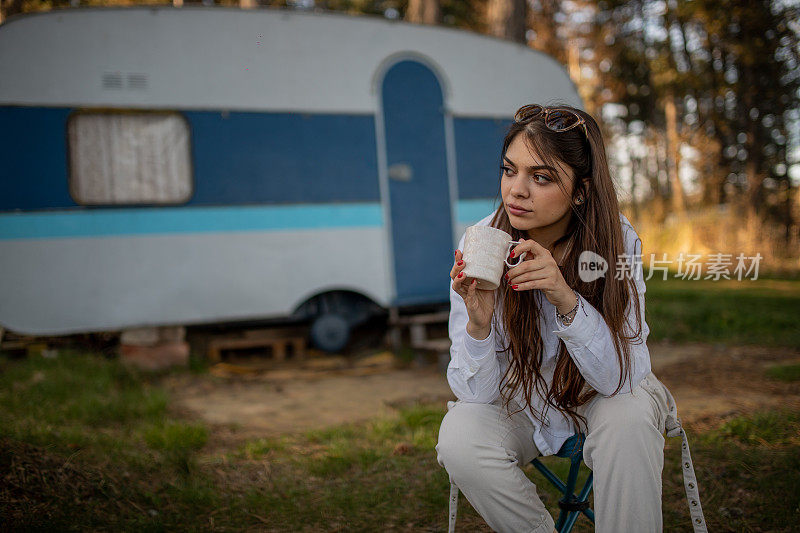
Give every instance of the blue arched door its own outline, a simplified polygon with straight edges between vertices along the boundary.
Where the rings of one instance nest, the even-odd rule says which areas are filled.
[[[421,62],[405,60],[394,64],[385,75],[382,86],[382,99],[389,184],[390,206],[397,305],[448,301],[449,275],[453,259],[452,224],[446,152],[444,103],[442,89],[434,73]]]

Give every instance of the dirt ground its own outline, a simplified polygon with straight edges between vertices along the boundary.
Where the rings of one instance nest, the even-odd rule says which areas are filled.
[[[269,437],[365,420],[391,412],[399,406],[420,401],[445,402],[453,397],[440,364],[426,363],[420,358],[399,368],[397,360],[389,351],[371,355],[353,356],[310,355],[303,360],[278,363],[262,357],[226,357],[223,362],[211,367],[208,374],[167,375],[162,382],[174,400],[172,407],[183,414],[201,419],[215,429],[212,440],[224,447],[249,438]],[[800,409],[800,385],[765,378],[764,369],[775,363],[800,362],[800,349],[747,346],[725,347],[721,345],[649,343],[654,373],[669,387],[676,399],[681,420],[695,429],[718,425],[722,420],[746,413],[780,407]]]

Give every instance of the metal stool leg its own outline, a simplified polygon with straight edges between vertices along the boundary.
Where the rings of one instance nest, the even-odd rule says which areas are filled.
[[[555,528],[560,533],[570,533],[579,515],[583,513],[594,524],[594,514],[590,508],[588,499],[593,485],[593,478],[591,472],[577,497],[574,493],[581,462],[580,456],[572,459],[566,484],[537,459],[533,459],[532,463],[537,470],[544,475],[546,479],[558,489],[564,495],[558,503],[561,510]]]

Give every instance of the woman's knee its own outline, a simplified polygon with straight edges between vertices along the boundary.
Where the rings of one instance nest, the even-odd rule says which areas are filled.
[[[594,404],[588,414],[589,432],[606,432],[621,433],[629,435],[640,433],[650,434],[654,431],[659,431],[661,414],[658,407],[648,393],[640,388],[636,388],[633,393],[621,394],[609,397],[598,397],[593,400]]]
[[[473,412],[478,404],[473,404],[457,402],[445,415],[441,423],[436,447],[437,459],[441,465],[459,463],[468,458],[470,451],[473,446],[472,438],[474,434],[473,429],[477,418]]]
[[[480,454],[482,458],[487,458],[487,449],[491,449],[503,437],[494,434],[499,427],[495,424],[487,423],[487,417],[496,416],[497,409],[491,405],[462,402],[457,402],[454,407],[447,412],[441,424],[436,449],[438,463],[447,469],[451,476],[470,474],[476,471],[476,457]]]
[[[624,461],[636,461],[638,456],[651,463],[654,457],[663,453],[664,438],[659,428],[659,416],[645,391],[636,388],[633,395],[629,394],[597,398],[597,402],[587,414],[589,430],[584,448],[584,460],[591,469],[596,459],[603,461],[611,461],[615,458]]]

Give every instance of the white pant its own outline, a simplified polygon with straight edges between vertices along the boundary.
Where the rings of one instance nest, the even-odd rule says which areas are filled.
[[[585,464],[593,471],[595,530],[602,533],[630,533],[662,531],[662,475],[665,422],[669,409],[666,390],[651,372],[632,393],[606,397],[598,395],[577,410],[586,418],[588,425],[583,455]],[[492,404],[454,402],[443,419],[436,448],[438,462],[447,470],[450,477],[491,528],[500,532],[553,532],[554,522],[538,495],[535,486],[520,469],[540,454],[533,441],[533,424],[522,411],[509,417],[499,398]]]

